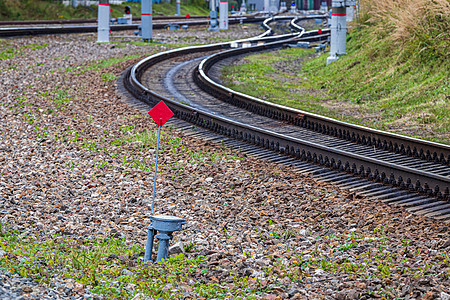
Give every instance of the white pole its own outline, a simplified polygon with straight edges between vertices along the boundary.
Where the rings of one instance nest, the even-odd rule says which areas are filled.
[[[163,126],[158,126],[158,132],[157,143],[156,158],[155,165],[154,180],[154,184],[152,198],[152,216],[154,216],[154,205],[155,201],[156,185],[157,170],[158,162],[159,146],[160,142],[160,138],[161,128]]]
[[[176,0],[176,16],[180,16],[181,14],[180,15],[180,10],[181,0]]]
[[[331,27],[330,53],[330,55],[327,59],[327,65],[332,62],[337,60],[339,55],[346,55],[346,33],[347,29],[346,16],[346,9],[345,2],[337,1],[333,1],[332,4]]]
[[[228,0],[220,0],[219,9],[219,29],[222,30],[228,30]]]
[[[269,9],[269,0],[264,0],[263,4],[264,3],[263,11],[267,11],[268,13]]]
[[[141,22],[142,34],[142,38],[144,42],[150,42],[152,39],[152,0],[142,0],[141,3]]]
[[[109,41],[110,23],[110,9],[109,0],[100,0],[98,8],[98,37],[97,42],[100,43],[104,43],[102,42],[108,43]]]

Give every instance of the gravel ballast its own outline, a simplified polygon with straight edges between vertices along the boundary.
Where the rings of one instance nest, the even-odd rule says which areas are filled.
[[[274,299],[367,299],[371,298],[430,299],[450,299],[450,242],[448,225],[408,213],[402,209],[365,199],[333,186],[296,173],[289,168],[245,157],[228,149],[185,136],[168,125],[164,128],[156,195],[156,213],[184,217],[188,221],[184,230],[175,234],[172,245],[178,244],[176,252],[190,244],[188,257],[205,256],[200,267],[203,271],[192,276],[192,282],[215,283],[231,291],[236,278],[247,278],[247,290],[237,294],[228,293],[223,297]],[[95,34],[29,37],[4,40],[0,42],[0,98],[0,156],[1,166],[0,189],[0,221],[25,236],[38,230],[44,236],[64,235],[87,240],[98,237],[125,237],[129,244],[144,245],[149,221],[155,151],[142,137],[145,129],[154,133],[155,125],[148,116],[127,104],[127,99],[118,93],[116,81],[123,70],[143,56],[168,49],[165,44],[144,45],[127,33],[115,33],[110,44],[97,44]],[[0,298],[93,298],[91,287],[62,274],[52,277],[49,284],[38,284],[4,269],[1,274]],[[156,42],[180,44],[198,44],[255,35],[261,32],[254,26],[234,27],[229,32],[211,33],[205,30],[171,31],[154,31]],[[181,285],[168,287],[176,298],[195,299],[200,297],[192,288]],[[0,249],[1,261],[14,259],[11,254]],[[144,297],[132,286],[128,286],[136,299]]]

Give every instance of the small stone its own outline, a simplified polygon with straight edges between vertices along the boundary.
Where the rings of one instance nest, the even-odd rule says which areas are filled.
[[[356,290],[352,289],[351,289],[347,292],[346,299],[348,300],[352,300],[359,299],[359,294]]]
[[[269,265],[270,262],[267,260],[261,259],[259,259],[255,261],[256,264],[262,267]]]
[[[130,276],[130,277],[134,275],[134,273],[126,269],[125,268],[122,272],[122,274],[127,275],[125,276]]]
[[[440,248],[443,249],[450,247],[450,239],[449,239],[444,243],[443,244]]]
[[[325,271],[321,269],[317,269],[314,271],[314,275],[319,276],[323,275],[325,272]]]
[[[335,299],[338,300],[345,300],[346,296],[344,292],[338,292],[337,294],[336,292]]]
[[[180,254],[181,253],[185,253],[185,251],[184,246],[182,242],[177,242],[177,243],[169,247],[168,254],[169,252],[169,256],[172,255]]]
[[[144,300],[145,298],[144,294],[143,293],[139,293],[135,295],[132,299],[133,300]]]
[[[294,288],[289,289],[287,293],[289,294],[287,295],[291,298],[295,296],[295,295],[299,293],[299,289],[295,287],[292,287]]]
[[[163,293],[168,292],[172,289],[173,289],[173,285],[171,284],[167,284],[162,288],[161,292],[162,291]]]

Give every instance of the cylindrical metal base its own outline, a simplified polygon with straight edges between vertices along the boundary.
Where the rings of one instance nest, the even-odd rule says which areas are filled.
[[[185,224],[185,220],[181,218],[171,216],[160,215],[150,217],[151,223],[148,229],[148,233],[145,251],[144,257],[144,261],[151,261],[154,240],[155,236],[159,241],[158,252],[156,262],[168,258],[168,254],[169,242],[172,237],[172,232],[182,230],[182,225]],[[158,232],[156,236],[155,235]]]
[[[144,257],[144,261],[151,261],[152,252],[154,240],[154,236],[155,232],[151,225],[150,224],[148,231],[147,239]]]
[[[98,7],[98,37],[97,42],[101,43],[104,42],[109,42],[110,24],[110,8],[109,4],[104,4],[100,3]]]
[[[168,235],[167,232],[161,232],[155,237],[159,239],[159,244],[157,257],[157,261],[161,261],[163,259],[167,259],[168,257],[169,239],[170,241],[171,236]]]

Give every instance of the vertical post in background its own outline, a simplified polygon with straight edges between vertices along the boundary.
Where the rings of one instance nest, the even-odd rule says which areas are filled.
[[[180,10],[181,0],[176,0],[176,16],[180,16],[181,15]]]
[[[215,31],[219,30],[217,18],[217,9],[216,0],[210,0],[210,27],[207,29],[210,31]]]
[[[142,34],[142,38],[144,42],[150,42],[152,39],[152,0],[142,0],[141,3],[141,22]]]
[[[347,28],[346,21],[346,7],[344,1],[332,1],[331,28],[330,54],[330,55],[327,59],[327,65],[332,62],[337,60],[339,55],[346,55],[346,32]]]
[[[246,11],[246,7],[245,0],[242,0],[241,7],[240,5],[240,10],[238,10],[242,13],[246,13],[247,9]],[[242,18],[241,21],[242,23]]]
[[[101,0],[99,1],[98,12],[98,37],[97,42],[100,43],[108,43],[109,41],[110,25],[110,9],[109,0]]]
[[[228,30],[228,0],[220,0],[219,9],[219,29],[222,30]]]

